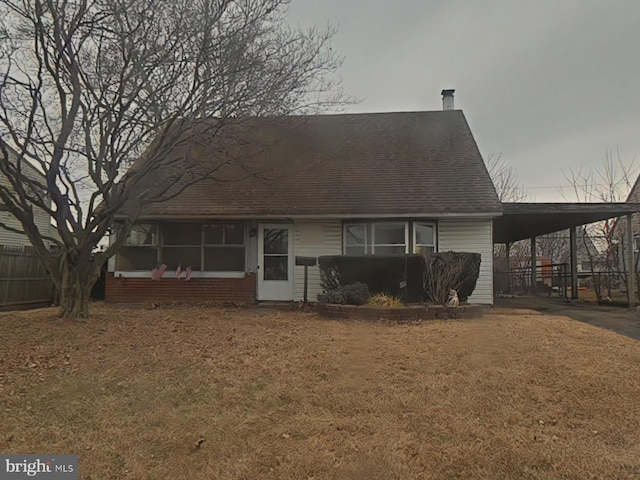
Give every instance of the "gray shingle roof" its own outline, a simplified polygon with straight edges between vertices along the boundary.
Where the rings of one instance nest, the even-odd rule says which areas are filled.
[[[220,161],[221,145],[232,144],[233,162],[217,171],[218,181],[204,180],[190,187],[173,199],[145,207],[143,215],[147,217],[160,216],[297,216],[312,215],[335,216],[416,215],[437,217],[452,214],[494,214],[503,210],[462,110],[426,112],[344,114],[295,117],[271,117],[250,119],[241,130],[222,130],[213,144],[194,149],[193,157],[201,167]],[[148,178],[152,184],[161,185],[162,178]],[[246,144],[252,145],[250,154]]]

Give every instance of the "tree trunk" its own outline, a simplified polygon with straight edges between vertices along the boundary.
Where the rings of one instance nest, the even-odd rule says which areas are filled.
[[[61,274],[61,279],[59,291],[60,309],[60,316],[66,318],[87,318],[89,315],[89,305],[92,288],[100,276],[101,266],[92,257],[75,259],[73,262],[68,257],[63,260],[60,272]]]

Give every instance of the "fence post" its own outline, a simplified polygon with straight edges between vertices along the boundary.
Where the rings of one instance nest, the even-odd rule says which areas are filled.
[[[627,214],[626,219],[626,231],[627,249],[626,256],[627,254],[628,272],[626,289],[627,287],[628,307],[635,307],[637,303],[636,297],[635,278],[636,274],[634,260],[634,248],[633,235],[632,214]]]
[[[531,256],[530,254],[531,264],[531,294],[537,295],[537,269],[536,271],[537,263],[536,238],[534,235],[530,240]]]
[[[571,278],[571,296],[573,300],[578,300],[579,296],[578,282],[577,267],[577,246],[576,227],[571,227],[569,231],[570,235],[570,256]]]
[[[507,283],[507,287],[506,291],[507,295],[512,293],[511,279],[511,275],[510,252],[511,244],[512,243],[508,242],[505,245],[506,261]]]
[[[12,262],[8,259],[12,257],[7,257],[4,252],[4,246],[1,253],[6,260],[6,268],[5,287],[3,295],[2,304],[8,303],[9,297],[9,290],[11,282],[10,278],[12,277]]]

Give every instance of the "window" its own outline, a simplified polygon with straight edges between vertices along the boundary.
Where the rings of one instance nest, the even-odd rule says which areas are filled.
[[[124,247],[120,249],[116,258],[116,270],[128,271],[151,270],[157,262],[157,247]]]
[[[125,245],[130,246],[157,246],[157,224],[134,224],[125,241]]]
[[[401,221],[380,221],[376,222],[361,222],[345,223],[343,230],[343,251],[345,255],[362,255],[366,254],[383,255],[402,255],[410,252],[419,253],[425,250],[434,252],[436,248],[436,224],[432,222],[417,221],[412,223]]]
[[[162,225],[163,245],[161,251],[161,261],[171,270],[175,270],[180,266],[183,270],[190,266],[193,271],[201,271],[201,263],[202,227],[200,224],[180,223],[168,223]]]
[[[362,255],[366,254],[367,224],[361,223],[363,224],[346,224],[344,230],[344,253],[347,255]]]
[[[223,224],[209,225],[204,227],[204,269],[207,271],[245,271],[245,228],[243,223],[225,223]]]
[[[408,222],[378,222],[368,223],[362,222],[360,223],[350,223],[344,225],[344,254],[349,255],[357,255],[372,254],[385,255],[404,254],[408,252],[408,240]]]
[[[190,266],[193,271],[222,272],[245,272],[245,224],[240,222],[205,225],[191,223],[167,223],[160,225],[145,224],[135,225],[125,244],[116,257],[116,271],[150,271],[160,261],[167,265],[169,271],[175,271],[180,265],[183,270]]]
[[[423,222],[414,222],[414,253],[424,253],[428,252],[431,253],[435,252],[435,224]]]
[[[289,242],[288,228],[265,228],[263,231],[263,240],[264,280],[288,280],[289,272],[288,262]]]
[[[372,246],[371,253],[375,254],[384,255],[403,254],[408,253],[407,230],[407,222],[380,222],[371,224],[372,238]]]
[[[156,224],[135,224],[132,228],[125,241],[125,243],[116,256],[116,269],[126,271],[151,270],[157,262],[158,256],[158,229]]]

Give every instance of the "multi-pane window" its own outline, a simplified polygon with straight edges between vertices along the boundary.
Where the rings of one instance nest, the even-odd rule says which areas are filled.
[[[226,223],[222,224],[208,225],[204,227],[204,271],[245,271],[245,237],[244,224],[240,223]]]
[[[382,255],[400,255],[412,252],[419,253],[425,250],[435,252],[436,230],[435,223],[427,222],[383,221],[375,222],[361,222],[345,223],[343,231],[343,252],[347,255],[361,255],[365,254]]]
[[[204,225],[192,223],[167,223],[159,225],[143,224],[135,225],[125,244],[116,257],[116,270],[122,271],[151,270],[158,261],[167,265],[169,271],[174,271],[180,266],[183,270],[190,266],[193,271],[222,272],[245,272],[245,225],[241,222],[229,222],[210,225]]]
[[[134,224],[125,241],[125,246],[157,246],[158,242],[158,229],[156,224]]]
[[[116,258],[116,269],[125,271],[138,270],[151,270],[157,261],[158,251],[158,229],[156,224],[137,224],[132,227],[131,231],[125,240],[125,244],[120,250]]]
[[[175,270],[179,266],[183,269],[191,267],[193,271],[201,271],[202,231],[202,226],[198,224],[188,223],[168,223],[162,225],[162,233],[163,239],[160,257],[162,263],[166,264],[169,269]]]

